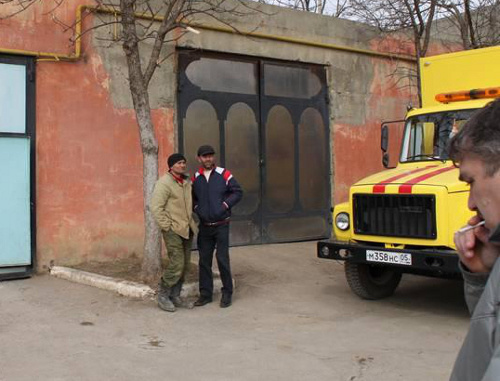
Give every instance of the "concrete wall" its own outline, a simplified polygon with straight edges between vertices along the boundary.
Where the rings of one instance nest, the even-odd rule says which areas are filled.
[[[36,130],[37,134],[37,259],[39,269],[44,270],[51,262],[66,265],[93,259],[105,260],[142,252],[143,221],[142,206],[142,161],[138,136],[127,80],[127,72],[122,47],[113,42],[115,31],[112,26],[86,33],[83,39],[83,58],[75,63],[40,60],[37,64]],[[259,5],[259,11],[231,21],[242,31],[254,31],[270,36],[265,39],[247,37],[200,28],[200,35],[188,33],[176,43],[178,47],[199,48],[214,51],[320,64],[327,66],[330,101],[330,114],[333,203],[346,200],[349,186],[355,181],[370,173],[382,169],[379,145],[380,121],[401,118],[412,95],[398,86],[396,77],[391,76],[397,66],[411,64],[386,58],[335,49],[330,46],[308,46],[307,42],[339,45],[360,49],[390,51],[401,46],[397,39],[382,38],[375,30],[353,22],[268,6]],[[45,1],[37,3],[24,12],[0,22],[0,49],[19,49],[68,53],[72,51],[72,29],[65,31],[55,24],[49,14],[54,4]],[[176,59],[175,54],[162,63],[152,82],[150,99],[160,147],[161,171],[165,170],[164,158],[176,148]],[[58,21],[68,25],[74,25],[76,6],[90,1],[74,0],[65,2],[55,10]],[[95,26],[106,16],[87,16],[84,21],[84,28]],[[272,36],[301,39],[304,43],[293,43],[273,40]],[[176,50],[172,44],[165,51],[165,57]],[[198,22],[215,25],[213,21],[204,19]]]

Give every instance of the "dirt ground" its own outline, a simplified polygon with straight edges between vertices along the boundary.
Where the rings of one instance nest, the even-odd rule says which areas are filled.
[[[463,300],[461,282],[410,276],[405,276],[394,297],[372,303],[358,298],[350,292],[345,280],[342,267],[338,262],[316,259],[315,242],[300,243],[231,248],[231,259],[236,285],[233,307],[221,309],[216,301],[204,307],[167,313],[158,309],[154,301],[132,300],[104,291],[44,275],[22,280],[0,282],[0,380],[120,380],[159,379],[196,381],[253,380],[313,380],[344,381],[375,380],[394,381],[447,380],[452,366],[468,327],[469,319]]]
[[[130,258],[104,262],[92,261],[79,264],[71,267],[73,268],[102,275],[113,277],[136,282],[140,282],[141,261],[138,257],[134,256]]]

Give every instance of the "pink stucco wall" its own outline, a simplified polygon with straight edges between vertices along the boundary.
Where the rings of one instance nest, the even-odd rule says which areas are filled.
[[[141,255],[143,235],[142,161],[138,129],[132,109],[118,108],[111,101],[110,78],[99,55],[93,50],[88,33],[83,40],[83,58],[77,62],[57,62],[53,60],[38,60],[37,65],[36,96],[37,257],[38,269],[43,270],[52,263],[68,265],[92,259],[105,260],[133,254]],[[349,186],[362,177],[382,169],[379,139],[381,120],[403,118],[404,105],[410,97],[408,91],[397,86],[396,79],[388,76],[394,65],[389,59],[371,58],[376,69],[369,85],[369,98],[365,121],[359,125],[336,121],[331,127],[332,135],[334,202],[346,201]],[[49,15],[55,3],[44,0],[12,18],[0,20],[0,48],[61,53],[68,54],[74,50],[72,29],[63,30]],[[168,107],[153,110],[153,116],[160,148],[160,172],[165,170],[164,158],[174,150],[174,110]],[[73,0],[64,2],[55,11],[58,24],[74,25],[77,6],[91,0]],[[389,41],[382,49],[388,51],[395,42]],[[380,41],[375,41],[373,48],[380,49]]]
[[[43,60],[37,61],[36,98],[36,167],[37,261],[39,269],[45,269],[50,263],[69,264],[95,259],[103,260],[142,252],[143,227],[142,162],[138,129],[132,109],[116,109],[111,101],[108,85],[108,76],[99,58],[93,51],[87,34],[83,42],[84,58],[78,62],[60,62]],[[47,13],[54,5],[50,2],[38,3],[16,17],[2,21],[0,32],[1,48],[70,54],[74,48],[70,40],[73,31],[65,32],[43,13]],[[173,110],[164,108],[152,111],[160,147],[160,158],[173,151]],[[74,24],[77,5],[86,1],[65,2],[55,11],[59,21],[68,25]],[[164,160],[160,160],[160,170],[165,171]]]

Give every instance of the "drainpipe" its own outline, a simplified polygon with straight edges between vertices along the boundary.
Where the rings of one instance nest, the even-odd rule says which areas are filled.
[[[231,28],[213,26],[195,23],[191,23],[184,26],[230,34],[240,35],[246,37],[285,42],[289,43],[326,49],[353,53],[386,59],[403,61],[415,63],[416,58],[406,55],[379,52],[371,50],[351,47],[334,44],[317,42],[308,40],[254,32],[245,33],[238,32]],[[38,61],[78,61],[81,57],[82,15],[84,11],[103,13],[118,16],[122,13],[113,9],[104,8],[86,5],[79,5],[76,12],[75,35],[75,48],[74,53],[67,54],[55,53],[0,48],[0,53],[30,56],[38,57]],[[134,16],[140,19],[160,22],[165,18],[158,16],[154,16],[139,13]]]

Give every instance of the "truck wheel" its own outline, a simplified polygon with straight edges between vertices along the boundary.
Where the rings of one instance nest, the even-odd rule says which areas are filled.
[[[351,289],[355,294],[364,299],[373,300],[384,298],[392,295],[399,284],[402,276],[401,272],[385,267],[345,262],[345,273],[347,281]]]

